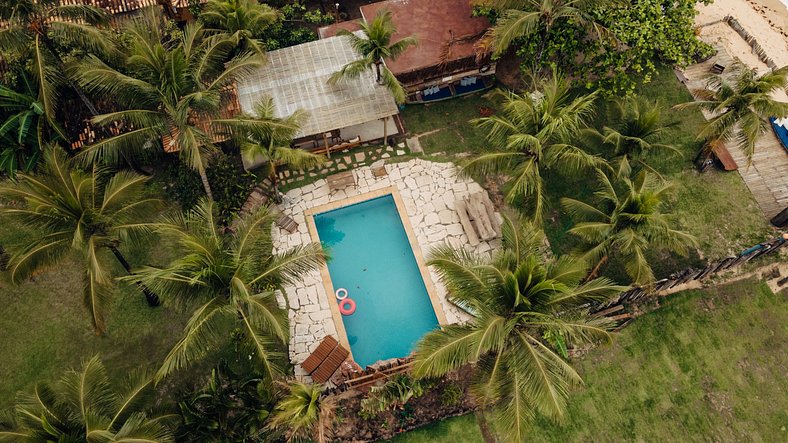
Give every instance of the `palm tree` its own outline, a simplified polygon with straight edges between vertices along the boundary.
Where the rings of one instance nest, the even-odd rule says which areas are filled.
[[[569,256],[547,261],[543,254],[543,233],[530,222],[506,216],[503,220],[501,250],[491,257],[445,246],[433,250],[428,264],[435,268],[449,292],[451,301],[466,310],[471,317],[469,322],[445,327],[427,334],[416,346],[413,371],[414,377],[439,377],[469,364],[473,365],[474,373],[470,389],[481,407],[491,411],[507,441],[524,441],[528,425],[537,413],[556,420],[564,417],[569,389],[582,383],[581,378],[561,355],[567,346],[611,339],[608,333],[610,322],[602,318],[590,318],[584,308],[589,301],[604,301],[626,289],[604,278],[579,283],[588,270],[584,262]]]
[[[492,47],[494,54],[499,55],[505,52],[518,38],[535,38],[541,43],[533,66],[540,67],[546,41],[551,31],[558,23],[569,22],[576,23],[584,28],[595,37],[600,37],[608,32],[602,25],[597,22],[591,13],[593,8],[600,8],[611,4],[618,3],[618,0],[473,0],[476,5],[490,7],[497,11],[500,15],[495,24],[488,32],[486,39],[488,45]]]
[[[93,123],[101,125],[120,124],[125,129],[120,134],[103,139],[88,147],[80,155],[88,163],[102,162],[116,163],[122,154],[138,154],[145,149],[154,146],[162,146],[166,152],[177,152],[181,161],[199,173],[207,196],[212,200],[212,193],[206,170],[212,156],[218,151],[212,133],[224,127],[219,123],[224,95],[235,80],[261,66],[262,60],[257,54],[247,53],[239,55],[224,63],[235,42],[223,36],[212,35],[198,23],[187,24],[181,40],[172,41],[165,38],[155,17],[146,15],[144,20],[133,21],[124,31],[130,45],[126,52],[123,71],[117,70],[91,55],[79,67],[78,75],[82,85],[91,93],[112,97],[122,110],[93,117]]]
[[[481,154],[463,165],[464,173],[485,175],[492,174],[505,174],[511,176],[511,187],[505,194],[507,202],[512,203],[521,198],[533,198],[531,213],[537,221],[541,220],[544,207],[544,195],[542,173],[545,168],[570,173],[584,167],[598,167],[604,164],[604,159],[589,154],[573,143],[593,114],[597,91],[575,97],[570,96],[569,83],[555,74],[549,79],[540,81],[540,92],[522,95],[513,92],[495,91],[490,96],[503,98],[502,111],[498,114],[473,120],[474,124],[487,131],[488,138],[497,151]]]
[[[182,337],[166,357],[156,376],[158,380],[205,357],[213,349],[223,343],[233,330],[262,375],[272,378],[283,373],[287,361],[285,349],[289,333],[287,312],[278,305],[275,291],[283,284],[297,280],[323,262],[324,256],[320,244],[294,248],[282,254],[273,254],[270,228],[277,215],[266,207],[240,219],[234,232],[224,235],[224,229],[217,225],[215,204],[203,198],[192,211],[170,217],[158,225],[157,231],[175,241],[181,253],[179,257],[163,268],[145,267],[139,271],[139,278],[159,293],[166,302],[197,307],[187,325]]]
[[[279,16],[276,10],[267,5],[256,0],[209,0],[200,13],[199,19],[214,30],[225,33],[235,41],[241,51],[253,50],[261,54],[265,52],[265,48],[259,40],[270,26],[278,20]]]
[[[664,111],[657,103],[648,101],[640,97],[632,96],[627,98],[611,100],[607,120],[613,123],[609,126],[604,126],[601,131],[592,128],[585,132],[603,146],[608,146],[612,148],[612,161],[618,165],[613,169],[615,173],[622,177],[629,177],[632,172],[632,162],[636,163],[641,167],[657,174],[654,169],[644,162],[643,157],[647,152],[660,150],[672,154],[681,154],[677,148],[671,145],[657,142],[666,130],[677,125],[677,121],[669,122],[663,121],[662,115]]]
[[[148,178],[129,172],[120,172],[112,175],[97,166],[88,172],[73,167],[60,148],[50,147],[45,151],[40,173],[36,175],[18,174],[19,185],[0,185],[0,197],[27,203],[23,207],[9,206],[0,207],[0,214],[33,231],[32,235],[25,236],[22,244],[13,249],[8,269],[12,282],[18,282],[44,266],[60,261],[73,251],[80,257],[83,276],[83,298],[94,328],[98,334],[106,331],[106,312],[112,298],[113,279],[103,251],[110,251],[127,272],[131,273],[131,267],[119,249],[120,244],[137,241],[148,233],[153,225],[145,221],[160,203],[157,199],[145,197],[144,185]],[[142,285],[142,290],[151,306],[159,305],[157,295]],[[133,277],[130,282],[137,283]]]
[[[773,93],[781,89],[788,90],[788,66],[758,76],[757,72],[737,62],[731,69],[735,73],[723,75],[711,75],[707,81],[706,88],[693,90],[693,94],[699,100],[673,106],[677,109],[698,108],[713,115],[704,126],[698,136],[698,140],[704,140],[705,144],[701,156],[709,154],[723,142],[735,141],[745,154],[749,165],[754,154],[756,141],[769,127],[768,117],[788,115],[788,103],[780,102],[773,97]]]
[[[576,225],[568,231],[578,236],[590,245],[589,249],[583,253],[583,258],[596,264],[589,277],[593,278],[611,255],[616,254],[622,258],[627,273],[637,285],[648,285],[654,282],[654,275],[646,256],[647,251],[659,248],[682,254],[686,253],[689,246],[696,246],[697,240],[689,234],[674,228],[675,223],[673,214],[663,212],[665,198],[673,188],[671,184],[656,180],[646,171],[641,171],[634,180],[624,177],[620,179],[624,189],[619,192],[604,173],[598,172],[600,188],[595,194],[599,201],[593,205],[569,198],[562,199],[562,204],[566,211],[576,219]]]
[[[3,25],[0,29],[0,52],[19,54],[25,59],[30,59],[29,67],[31,76],[37,83],[38,99],[46,116],[54,122],[61,98],[60,90],[66,86],[74,90],[93,116],[98,113],[94,105],[85,95],[66,75],[65,63],[59,49],[78,47],[97,54],[107,53],[111,47],[108,40],[96,25],[107,23],[109,15],[104,9],[84,4],[63,4],[56,0],[5,0],[0,5],[0,21]]]
[[[4,171],[13,178],[18,169],[29,173],[38,162],[44,150],[47,143],[60,139],[66,139],[65,133],[57,122],[45,114],[43,104],[39,101],[35,86],[25,72],[20,70],[18,77],[19,81],[18,87],[19,91],[0,85],[0,109],[4,119],[0,125],[0,139],[4,147],[0,151],[0,170]]]
[[[352,47],[362,58],[349,63],[330,77],[329,84],[335,84],[344,79],[357,79],[362,73],[374,68],[377,83],[386,86],[391,92],[397,103],[403,103],[406,99],[406,93],[404,88],[385,64],[385,60],[395,60],[410,47],[419,44],[415,36],[409,36],[392,43],[392,38],[396,31],[392,19],[391,11],[383,10],[378,12],[370,24],[362,20],[360,26],[364,36],[359,36],[349,31],[341,29],[337,32],[337,36],[343,36],[350,40]]]
[[[270,418],[268,428],[273,431],[282,432],[287,442],[313,441],[320,443],[330,442],[331,434],[331,426],[335,408],[335,401],[323,395],[321,386],[294,382],[288,385],[288,394],[278,402],[273,413]]]
[[[38,383],[31,393],[19,394],[13,413],[8,416],[8,422],[0,424],[0,441],[63,442],[109,441],[116,442],[173,442],[174,438],[167,424],[176,417],[164,415],[149,416],[143,407],[150,402],[153,392],[152,379],[141,371],[133,371],[119,389],[114,390],[103,366],[97,356],[82,364],[80,371],[72,370],[65,373],[56,384]]]
[[[271,182],[275,196],[279,197],[277,167],[284,164],[293,169],[306,169],[319,166],[326,162],[325,156],[311,153],[301,149],[294,149],[290,147],[293,138],[298,132],[304,113],[299,110],[286,118],[279,118],[275,116],[273,100],[267,97],[257,104],[254,115],[250,119],[257,119],[261,123],[248,127],[243,127],[238,132],[240,136],[239,144],[242,157],[247,164],[255,164],[263,161],[264,174]]]

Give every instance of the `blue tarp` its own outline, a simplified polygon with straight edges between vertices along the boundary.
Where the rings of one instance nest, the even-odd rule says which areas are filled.
[[[459,85],[455,86],[455,90],[457,95],[467,94],[468,93],[482,90],[486,88],[486,87],[483,81],[480,80],[472,84],[466,85]]]
[[[777,125],[775,122],[776,118],[774,117],[770,117],[769,120],[771,124],[775,134],[785,149],[788,150],[788,129],[782,126]]]

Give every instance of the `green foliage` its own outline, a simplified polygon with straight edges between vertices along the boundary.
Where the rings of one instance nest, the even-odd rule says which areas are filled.
[[[222,153],[216,156],[211,162],[207,172],[209,182],[213,191],[219,218],[218,223],[227,225],[239,212],[258,180],[254,174],[243,169],[237,157]]]
[[[318,36],[310,27],[304,25],[304,23],[317,24],[326,24],[331,22],[331,15],[323,14],[317,10],[310,11],[305,5],[303,0],[293,0],[295,1],[268,2],[278,8],[280,19],[268,28],[263,38],[266,49],[270,51],[317,40]]]
[[[153,392],[153,384],[151,378],[143,372],[137,371],[131,373],[119,389],[114,389],[98,356],[82,364],[80,371],[73,370],[66,372],[56,384],[39,383],[32,392],[19,395],[13,413],[7,414],[5,419],[0,418],[0,441],[54,441],[65,442],[90,441],[100,434],[102,441],[154,441],[164,443],[175,441],[166,423],[173,417],[148,415],[144,409],[150,402]]]
[[[421,397],[425,392],[431,388],[434,383],[427,379],[415,379],[408,375],[400,374],[389,380],[382,386],[373,386],[367,396],[361,402],[361,409],[369,413],[378,413],[392,409],[402,409],[411,399]]]
[[[452,406],[457,405],[461,403],[464,395],[464,391],[462,389],[458,384],[454,383],[447,383],[443,389],[440,394],[440,399],[442,404]]]
[[[184,441],[210,441],[214,442],[260,440],[263,435],[263,425],[273,407],[275,390],[271,382],[231,369],[224,359],[211,372],[211,376],[206,385],[200,389],[187,394],[178,404],[183,423],[178,430],[178,437]]]

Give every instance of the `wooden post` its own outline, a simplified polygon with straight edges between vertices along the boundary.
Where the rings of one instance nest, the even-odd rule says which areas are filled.
[[[387,131],[387,121],[388,117],[384,117],[382,120],[383,120],[384,136],[383,138],[384,146],[388,146],[387,139],[388,136]]]
[[[328,159],[332,158],[330,156],[330,147],[328,141],[328,139],[325,132],[322,133],[324,143],[326,150],[326,154]]]

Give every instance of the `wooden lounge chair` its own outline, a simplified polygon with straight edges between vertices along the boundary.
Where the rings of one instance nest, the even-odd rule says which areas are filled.
[[[337,340],[331,335],[325,337],[315,350],[315,351],[310,354],[305,361],[301,363],[301,367],[309,374],[313,373],[338,345]]]
[[[717,74],[721,74],[725,71],[726,67],[726,66],[716,63],[710,69],[712,73]]]
[[[461,224],[470,244],[473,246],[479,245],[480,241],[487,241],[499,237],[501,234],[500,224],[495,215],[494,207],[488,196],[483,193],[477,193],[456,201],[455,205]]]
[[[329,188],[331,192],[341,189],[356,185],[356,181],[355,176],[352,171],[345,171],[343,172],[337,173],[327,177],[327,181]]]
[[[289,233],[295,232],[298,228],[298,224],[292,218],[285,214],[282,214],[276,221],[277,226]]]
[[[311,375],[312,378],[315,383],[322,384],[329,380],[331,377],[339,368],[349,355],[349,351],[340,345],[338,345],[318,367]]]

